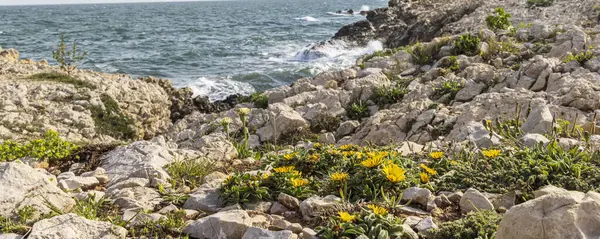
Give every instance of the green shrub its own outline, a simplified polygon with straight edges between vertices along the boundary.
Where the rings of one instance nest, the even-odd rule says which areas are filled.
[[[382,106],[389,104],[399,103],[408,92],[406,88],[406,86],[400,85],[398,86],[380,87],[375,89],[375,91],[372,97],[372,100],[377,104],[381,106]]]
[[[353,103],[346,109],[348,117],[354,120],[359,120],[363,118],[371,116],[367,105],[363,101],[359,101]]]
[[[192,190],[196,188],[200,185],[204,183],[204,177],[209,174],[213,172],[216,168],[214,164],[208,160],[204,160],[200,158],[194,158],[196,159],[180,160],[176,160],[165,167],[168,173],[171,178],[171,184],[172,188],[179,188],[185,186],[189,186]]]
[[[314,119],[312,121],[310,126],[313,133],[319,133],[324,130],[327,132],[334,132],[336,131],[340,124],[340,118],[338,117],[332,116],[328,114],[320,114]]]
[[[224,205],[230,205],[238,203],[242,204],[252,202],[256,202],[261,200],[270,198],[269,190],[270,189],[262,185],[263,178],[261,175],[257,176],[248,174],[238,174],[236,173],[228,178],[224,183],[220,189],[220,197],[222,200]]]
[[[57,50],[53,51],[52,54],[53,58],[59,63],[60,68],[64,71],[69,75],[75,71],[87,54],[87,52],[80,52],[77,48],[77,44],[76,40],[73,42],[71,50],[67,50],[67,46],[65,43],[65,37],[64,33],[61,33],[59,44],[57,47]]]
[[[589,50],[585,50],[587,51],[583,51],[574,54],[570,52],[569,54],[562,59],[563,63],[567,63],[572,61],[576,61],[580,63],[581,64],[583,64],[589,60],[590,60],[596,56]]]
[[[440,66],[454,72],[456,72],[460,70],[460,67],[458,61],[458,57],[456,56],[450,56],[446,58],[441,59]]]
[[[413,57],[414,63],[415,63],[419,65],[425,65],[430,63],[434,60],[437,53],[438,48],[436,47],[429,47],[424,44],[419,42],[413,45],[408,49],[408,53],[412,55]]]
[[[409,235],[405,234],[402,225],[404,221],[387,212],[384,214],[377,214],[368,209],[365,209],[361,212],[351,214],[347,212],[340,212],[340,216],[331,218],[327,224],[327,226],[322,226],[315,228],[317,229],[319,238],[329,239],[346,238],[359,238],[357,237],[374,238],[409,239]]]
[[[450,100],[453,100],[458,92],[464,87],[464,85],[461,81],[455,80],[447,80],[443,82],[439,85],[440,86],[434,87],[434,97],[439,97],[443,96],[447,94],[450,94]]]
[[[178,210],[167,214],[166,213],[165,217],[158,220],[142,220],[141,223],[137,223],[130,228],[128,237],[129,236],[133,238],[187,238],[182,231],[185,225],[186,220],[186,214],[184,210]]]
[[[527,3],[529,7],[535,7],[533,6],[540,7],[547,7],[551,6],[554,2],[554,0],[527,0]]]
[[[468,33],[462,35],[457,39],[454,41],[455,49],[455,53],[458,54],[464,54],[470,56],[478,55],[479,54],[479,50],[480,38],[477,36]]]
[[[260,93],[256,92],[258,93],[253,93],[250,97],[250,101],[254,103],[255,107],[266,109],[268,107],[268,103],[269,99],[268,96],[262,93]]]
[[[40,139],[32,140],[26,143],[22,144],[11,141],[6,141],[0,145],[0,162],[7,161],[11,161],[25,157],[32,157],[43,161],[46,160],[52,164],[59,162],[60,160],[74,156],[80,149],[80,147],[74,144],[60,139],[56,131],[49,130],[45,134],[44,138]]]
[[[96,89],[95,85],[85,81],[77,79],[76,78],[69,75],[62,73],[54,72],[50,72],[48,73],[40,73],[29,76],[28,78],[33,80],[44,81],[49,81],[73,85],[78,88],[85,87],[85,88]]]
[[[494,15],[490,15],[486,17],[486,22],[489,29],[495,31],[500,30],[504,30],[508,29],[511,25],[510,21],[511,17],[512,17],[510,13],[505,12],[505,8],[496,8],[494,12],[496,13]]]
[[[137,130],[135,126],[135,121],[124,113],[121,110],[117,102],[112,97],[107,94],[101,94],[101,100],[104,106],[105,107],[97,106],[93,106],[90,108],[97,130],[99,133],[108,135],[116,138],[128,140],[137,138]]]
[[[439,225],[439,227],[428,232],[428,238],[435,239],[468,239],[493,238],[493,237],[497,229],[502,216],[493,211],[486,211],[470,212],[464,217],[454,221],[445,222]]]

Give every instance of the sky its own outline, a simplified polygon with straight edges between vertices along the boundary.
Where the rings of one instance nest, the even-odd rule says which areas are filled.
[[[31,5],[54,4],[74,4],[91,3],[113,3],[134,2],[171,2],[194,1],[199,1],[197,0],[0,0],[0,5]]]

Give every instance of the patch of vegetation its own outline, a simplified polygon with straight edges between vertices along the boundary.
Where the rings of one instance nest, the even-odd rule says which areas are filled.
[[[488,210],[486,211],[470,212],[463,218],[453,221],[445,222],[439,225],[439,228],[434,229],[428,233],[428,238],[435,239],[469,239],[490,238],[494,238],[494,235],[502,218],[502,216],[493,211]]]
[[[593,8],[593,10],[597,12],[597,20],[599,20],[600,22],[600,5],[594,5]]]
[[[45,134],[44,138],[33,140],[23,144],[8,140],[0,144],[0,162],[7,161],[11,161],[25,157],[32,157],[42,161],[46,161],[50,164],[55,164],[62,160],[77,154],[80,149],[80,147],[67,141],[60,139],[56,131],[49,130]]]
[[[414,63],[420,65],[424,65],[432,63],[434,60],[438,50],[440,50],[436,47],[429,47],[424,44],[419,42],[413,45],[408,49],[408,53],[412,55],[413,57]]]
[[[129,236],[136,238],[188,238],[182,231],[185,226],[186,218],[186,214],[184,210],[178,210],[173,212],[172,212],[165,215],[165,218],[162,218],[156,221],[150,220],[145,220],[141,223],[135,226],[129,228]]]
[[[461,81],[455,80],[447,80],[443,82],[439,85],[440,86],[434,87],[434,97],[441,97],[447,94],[450,94],[450,100],[453,100],[458,92],[464,87],[464,85]]]
[[[356,238],[360,237],[371,238],[391,238],[396,239],[411,238],[405,234],[402,226],[403,220],[391,214],[384,208],[374,204],[370,204],[362,208],[361,211],[353,212],[339,211],[337,216],[331,218],[326,226],[321,226],[317,228],[319,238],[329,239],[346,238]]]
[[[407,50],[407,47],[399,47],[397,48],[389,49],[385,49],[380,51],[376,51],[372,54],[367,55],[363,57],[362,61],[365,62],[366,62],[376,57],[385,57],[392,56],[398,52]]]
[[[445,58],[443,58],[440,62],[440,66],[444,68],[453,72],[457,72],[461,69],[460,68],[458,61],[458,57],[456,56],[449,56]]]
[[[94,84],[81,80],[78,79],[74,77],[63,73],[53,72],[49,72],[47,73],[40,73],[29,76],[28,78],[33,80],[44,81],[48,81],[61,83],[74,85],[75,87],[79,88],[83,87],[91,89],[96,89],[96,86]]]
[[[373,101],[380,106],[383,106],[389,104],[399,103],[408,92],[405,85],[395,85],[393,86],[376,88],[372,98]]]
[[[14,233],[22,235],[26,233],[31,229],[32,223],[30,221],[33,217],[35,210],[32,206],[25,206],[17,210],[17,218],[14,220],[10,218],[5,218],[0,215],[0,234],[7,233]]]
[[[370,113],[368,107],[365,102],[362,101],[358,101],[353,103],[346,109],[348,117],[354,120],[360,120],[363,118],[369,117]]]
[[[311,131],[314,133],[319,133],[323,131],[323,130],[327,132],[335,132],[339,126],[340,124],[340,118],[338,117],[332,116],[328,114],[321,114],[311,121]]]
[[[180,160],[176,160],[170,164],[165,167],[166,171],[167,171],[171,178],[171,186],[175,189],[187,186],[192,190],[196,188],[200,185],[204,183],[204,177],[209,174],[215,171],[216,168],[214,164],[208,160],[204,160],[200,158],[194,158],[196,159]]]
[[[554,0],[527,0],[527,3],[529,7],[547,7],[551,6],[554,2]]]
[[[244,174],[235,174],[229,177],[224,183],[220,189],[220,196],[223,200],[224,205],[230,205],[238,203],[242,204],[250,202],[254,202],[270,198],[269,188],[263,185],[263,181],[268,178],[268,176],[258,175],[253,175],[246,173]]]
[[[486,22],[489,29],[495,31],[500,30],[504,30],[508,29],[511,25],[510,20],[512,16],[511,15],[511,14],[506,12],[504,8],[496,8],[494,12],[495,14],[487,16],[486,18]]]
[[[576,61],[580,63],[581,64],[583,64],[589,60],[593,59],[596,56],[589,50],[585,50],[587,51],[583,51],[574,54],[570,52],[569,54],[562,59],[563,63],[567,63],[572,61]]]
[[[584,132],[583,128],[575,123],[571,124],[571,122],[566,120],[561,119],[557,119],[555,125],[553,129],[553,134],[560,137],[572,138],[576,138],[579,139],[583,138],[583,132]]]
[[[105,107],[97,106],[93,106],[90,108],[98,133],[105,134],[120,139],[129,140],[137,138],[137,130],[135,126],[135,121],[122,112],[117,102],[108,94],[101,94],[101,100],[104,106]]]
[[[56,50],[51,53],[53,57],[59,64],[60,69],[64,71],[69,75],[70,75],[75,71],[87,54],[87,52],[82,52],[77,50],[77,43],[75,39],[73,42],[70,50],[67,50],[68,46],[65,43],[65,37],[64,33],[61,33],[59,44]]]
[[[459,38],[454,41],[455,49],[455,53],[458,54],[464,54],[470,56],[478,55],[479,53],[479,45],[481,41],[479,37],[470,33],[462,34]]]
[[[258,108],[266,109],[268,106],[269,97],[263,93],[259,92],[257,92],[247,96],[242,96],[239,98],[239,102],[250,102],[254,103],[254,106]]]

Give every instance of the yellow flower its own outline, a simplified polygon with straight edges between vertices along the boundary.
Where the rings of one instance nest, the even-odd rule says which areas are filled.
[[[429,175],[427,173],[421,172],[420,174],[420,178],[422,183],[428,183],[429,181]]]
[[[310,161],[314,163],[318,162],[320,158],[320,155],[316,154],[313,154],[309,156],[308,159]]]
[[[338,150],[331,150],[328,152],[332,155],[342,155],[342,153]]]
[[[221,124],[227,124],[227,125],[231,123],[232,123],[232,119],[228,117],[225,117],[221,119]]]
[[[385,216],[388,212],[388,210],[384,208],[373,204],[369,204],[367,207],[370,209],[377,215]]]
[[[250,109],[248,108],[241,108],[237,109],[237,111],[239,115],[244,115],[244,116],[248,114],[250,111]]]
[[[498,157],[501,151],[497,149],[493,149],[489,150],[483,150],[483,152],[482,152],[485,157],[490,158],[494,158]]]
[[[393,163],[388,163],[385,167],[384,165],[383,171],[386,176],[386,177],[390,182],[395,183],[402,181],[405,179],[405,173],[406,171],[397,165]]]
[[[299,187],[304,186],[308,184],[308,180],[307,179],[297,178],[292,178],[291,181],[294,187]]]
[[[349,177],[350,176],[346,173],[335,172],[337,173],[333,173],[330,177],[331,180],[334,181],[344,181],[348,179]]]
[[[316,142],[315,144],[314,142],[313,148],[319,148],[323,145],[320,143]]]
[[[345,144],[347,145],[342,145],[338,148],[341,150],[345,150],[343,151],[349,150],[353,148],[353,145],[349,144]]]
[[[452,160],[449,162],[453,165],[459,164],[458,163],[458,162],[454,160]]]
[[[338,212],[339,216],[340,219],[344,222],[351,222],[355,220],[356,216],[352,215],[348,214],[350,213],[344,212]]]
[[[420,167],[424,169],[428,174],[435,175],[437,174],[437,171],[434,169],[430,168],[424,164],[420,164]]]
[[[357,152],[355,155],[357,159],[361,159],[364,158],[365,154],[364,156],[364,153],[360,152]]]
[[[439,159],[443,157],[444,155],[444,153],[440,151],[436,151],[438,152],[432,152],[429,154],[431,158],[435,159]]]
[[[382,163],[383,162],[382,158],[378,157],[374,157],[372,158],[368,158],[368,159],[361,162],[361,165],[365,167],[370,168],[376,167]]]
[[[291,171],[295,177],[301,177],[302,176],[302,172],[300,172],[296,170],[293,170]]]
[[[274,171],[278,173],[288,173],[294,171],[295,167],[293,166],[281,166],[283,167],[274,168]]]
[[[283,157],[285,158],[283,159],[290,160],[296,156],[297,154],[297,153],[288,153],[290,154],[285,154]]]
[[[267,180],[270,176],[270,174],[266,173],[264,173],[262,177],[263,180]]]

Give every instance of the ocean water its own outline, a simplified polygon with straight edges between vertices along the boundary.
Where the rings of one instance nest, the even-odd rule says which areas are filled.
[[[29,6],[0,6],[0,47],[19,49],[22,58],[30,58],[36,60],[46,59],[52,64],[51,52],[58,42],[60,33],[64,32],[68,40],[77,40],[80,48],[88,52],[88,56],[81,67],[105,72],[129,74],[133,76],[152,76],[171,79],[177,87],[190,86],[196,95],[207,95],[213,100],[221,99],[230,94],[239,93],[246,94],[290,83],[299,78],[313,75],[323,71],[339,68],[353,64],[358,56],[381,48],[381,44],[374,42],[363,48],[351,48],[342,43],[335,43],[326,47],[318,54],[302,54],[311,44],[331,38],[343,25],[365,19],[361,15],[335,14],[337,10],[352,9],[358,11],[387,6],[387,0],[242,0],[201,2],[67,5]]]

